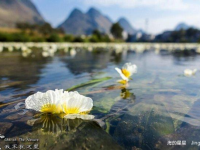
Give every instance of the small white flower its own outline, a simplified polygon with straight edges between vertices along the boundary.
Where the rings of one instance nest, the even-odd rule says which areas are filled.
[[[61,104],[61,100],[62,100],[64,94],[63,90],[56,90],[54,91],[50,90],[45,93],[37,92],[37,93],[30,96],[25,100],[25,103],[26,109],[30,109],[41,112],[46,113],[58,113],[58,114],[62,112]]]
[[[93,47],[88,47],[88,51],[91,52],[93,51]]]
[[[198,69],[192,69],[194,70],[189,69],[185,69],[184,71],[184,75],[187,76],[192,76],[196,74],[197,70]]]
[[[0,46],[0,53],[3,52],[3,47]]]
[[[53,57],[57,50],[57,49],[50,48],[48,49],[43,50],[42,55],[44,57]]]
[[[84,120],[92,119],[95,117],[92,115],[88,115],[88,114],[91,110],[93,106],[93,100],[91,98],[81,95],[77,92],[68,92],[65,96],[64,100],[62,104],[63,111],[65,114],[65,118],[72,119],[77,118],[86,119]]]
[[[13,52],[14,48],[10,46],[9,48],[8,46],[8,51],[11,52]]]
[[[70,52],[70,56],[74,57],[76,54],[77,53],[75,49],[71,49]]]
[[[26,46],[22,46],[21,49],[21,51],[26,51],[28,48]]]
[[[65,49],[64,47],[64,52],[67,53],[68,53],[69,49],[67,46]]]
[[[45,57],[49,57],[49,53],[45,51],[43,53],[42,51],[42,56]]]
[[[130,77],[134,74],[137,73],[137,66],[135,64],[127,63],[121,68],[123,69],[115,68],[115,69],[120,75],[124,81],[129,81]]]
[[[29,56],[32,52],[32,50],[28,48],[27,49],[23,49],[22,52],[22,56],[25,57]]]

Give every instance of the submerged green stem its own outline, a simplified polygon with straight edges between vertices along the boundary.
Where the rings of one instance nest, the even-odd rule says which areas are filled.
[[[103,78],[90,80],[90,81],[83,83],[80,84],[72,87],[68,89],[66,89],[66,91],[70,91],[83,87],[93,84],[95,84],[101,82],[106,81],[112,78],[110,77],[105,77]]]

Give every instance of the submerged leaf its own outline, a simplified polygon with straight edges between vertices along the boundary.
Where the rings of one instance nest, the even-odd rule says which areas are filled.
[[[106,81],[112,78],[110,77],[105,77],[103,78],[90,80],[90,81],[83,83],[80,84],[72,87],[66,90],[66,91],[70,91],[83,87],[94,84],[101,82]]]

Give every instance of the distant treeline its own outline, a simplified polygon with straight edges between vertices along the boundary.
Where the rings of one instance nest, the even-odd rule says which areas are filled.
[[[140,38],[136,38],[138,34],[134,35],[129,35],[127,39],[128,40],[123,40],[123,35],[122,37],[123,29],[118,23],[114,23],[111,28],[110,31],[111,35],[101,33],[97,30],[93,31],[92,35],[88,36],[76,36],[68,34],[67,34],[61,29],[53,28],[49,23],[45,23],[40,25],[37,24],[19,23],[15,26],[17,28],[15,32],[10,32],[8,28],[7,31],[3,30],[2,32],[0,29],[0,42],[126,42],[172,42],[176,43],[191,42],[200,42],[200,30],[194,28],[190,28],[186,30],[180,29],[182,30],[176,31],[169,31],[163,32],[163,33],[156,36],[152,39],[150,35],[144,33]]]
[[[107,34],[103,34],[98,31],[99,30],[94,30],[92,35],[88,36],[76,36],[63,33],[65,32],[61,29],[56,29],[52,27],[49,23],[47,23],[40,25],[34,24],[34,25],[26,23],[19,23],[15,26],[17,27],[17,31],[13,33],[14,32],[0,32],[0,41],[3,42],[113,42],[113,41]]]
[[[200,42],[200,30],[194,28],[190,28],[186,30],[184,30],[182,29],[178,31],[168,31],[163,33],[156,36],[154,42],[168,42],[183,43],[190,42],[188,43],[193,42]]]

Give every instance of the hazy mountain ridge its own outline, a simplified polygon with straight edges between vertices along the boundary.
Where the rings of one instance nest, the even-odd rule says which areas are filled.
[[[34,24],[43,23],[44,21],[43,17],[41,16],[39,12],[35,6],[32,2],[31,0],[0,0],[0,27],[15,27],[16,23],[21,22],[26,22]]]
[[[120,18],[118,22],[120,25],[124,30],[125,31],[130,34],[134,34],[138,31],[135,29],[134,29],[128,21],[128,20],[124,18]]]
[[[112,24],[111,20],[106,16],[104,16],[101,12],[94,8],[91,8],[87,11],[89,12],[84,13],[78,9],[74,9],[66,20],[57,27],[64,29],[65,32],[69,34],[78,35],[88,35],[90,34],[96,29],[103,33],[108,33]]]
[[[66,20],[57,27],[62,28],[63,28],[66,33],[76,35],[90,35],[96,29],[103,33],[110,33],[110,29],[114,21],[111,20],[110,17],[103,14],[97,9],[92,7],[86,12],[85,13],[78,9],[74,9]],[[38,24],[43,23],[45,22],[43,18],[36,7],[31,0],[0,0],[0,27],[15,27],[16,23],[20,22],[24,22],[34,24]],[[118,22],[123,29],[128,33],[132,35],[133,34],[141,33],[142,34],[147,34],[142,30],[136,29],[130,24],[129,20],[123,17],[118,20]],[[177,25],[172,31],[178,31],[182,29],[185,30],[192,28],[199,29],[196,27],[182,22]],[[165,34],[165,32],[162,33]]]
[[[182,30],[180,29],[186,30],[190,28],[194,28],[199,29],[197,27],[186,24],[187,23],[181,22],[183,23],[180,23],[176,26],[174,30],[177,31]]]

